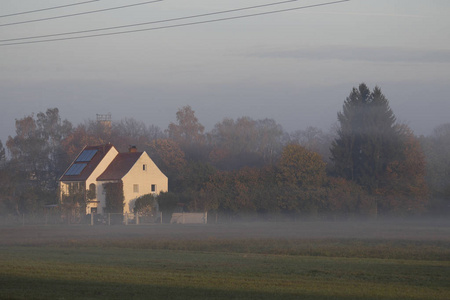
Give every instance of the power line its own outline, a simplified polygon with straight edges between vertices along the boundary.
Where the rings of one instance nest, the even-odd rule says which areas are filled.
[[[238,16],[215,19],[211,20],[199,21],[187,23],[178,24],[156,27],[123,31],[108,33],[97,34],[72,37],[59,38],[42,40],[0,44],[0,47],[3,46],[40,43],[49,42],[80,39],[116,35],[140,32],[157,30],[180,27],[196,25],[238,19],[260,16],[279,13],[298,10],[311,8],[330,5],[342,3],[352,1],[350,0],[342,0],[338,1],[335,1],[316,4],[285,9],[275,10],[266,12],[256,13]]]
[[[19,15],[32,13],[44,11],[57,9],[69,7],[74,6],[81,5],[93,2],[96,2],[100,0],[90,0],[92,1],[88,1],[70,4],[52,7],[39,9],[28,11],[20,12],[4,15],[0,15],[0,18],[14,16]]]
[[[90,11],[77,13],[58,16],[30,20],[17,22],[2,24],[0,24],[0,27],[16,25],[21,24],[23,24],[35,22],[45,21],[57,19],[70,17],[101,12],[120,9],[127,8],[135,6],[148,4],[157,2],[161,2],[165,0],[152,0],[154,1],[149,1],[138,3],[120,6],[109,8]]]
[[[9,42],[13,41],[33,39],[53,37],[67,35],[79,34],[109,30],[126,28],[147,25],[161,23],[176,21],[209,16],[228,13],[259,8],[278,5],[300,1],[298,0],[288,0],[284,1],[266,4],[246,7],[234,9],[215,12],[194,15],[154,21],[118,26],[109,27],[94,29],[79,31],[68,32],[62,33],[34,36],[18,38],[0,40],[0,42]]]

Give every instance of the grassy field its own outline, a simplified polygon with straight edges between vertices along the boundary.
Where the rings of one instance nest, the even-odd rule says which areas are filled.
[[[99,226],[78,226],[0,227],[0,299],[450,299],[450,223],[426,221],[418,223],[410,222],[332,222],[326,223],[306,222],[269,224],[254,223],[209,225]]]

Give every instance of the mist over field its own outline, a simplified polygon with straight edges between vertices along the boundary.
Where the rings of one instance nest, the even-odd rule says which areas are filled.
[[[169,240],[175,241],[180,240],[194,241],[199,240],[256,240],[260,239],[291,240],[318,240],[324,239],[347,240],[357,239],[366,240],[399,240],[420,242],[437,241],[450,242],[450,221],[446,219],[417,218],[404,220],[398,219],[371,221],[311,221],[247,222],[243,221],[238,222],[215,224],[169,224],[135,225],[124,226],[118,225],[109,226],[103,225],[91,226],[83,225],[61,226],[29,226],[17,227],[1,226],[0,231],[0,245],[54,245],[63,244],[78,246],[88,245],[97,241],[108,244],[123,241],[125,246],[127,241],[143,242],[148,241],[150,246],[152,241]]]

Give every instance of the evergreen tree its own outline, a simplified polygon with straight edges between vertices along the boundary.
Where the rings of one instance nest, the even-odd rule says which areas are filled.
[[[394,114],[389,105],[389,103],[378,86],[371,92],[363,82],[358,89],[354,88],[344,103],[342,112],[338,112],[338,119],[340,127],[338,130],[338,136],[331,146],[331,158],[334,163],[335,171],[337,175],[357,183],[365,188],[371,193],[375,193],[378,188],[383,175],[389,163],[393,161],[398,160],[402,153],[400,129],[396,125],[396,119]]]

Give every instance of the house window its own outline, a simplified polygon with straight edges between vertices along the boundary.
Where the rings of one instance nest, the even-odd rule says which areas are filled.
[[[134,184],[133,187],[133,192],[135,193],[139,193],[139,185],[138,184]]]
[[[151,186],[151,192],[156,192],[156,186],[157,185],[153,184]]]
[[[143,164],[143,171],[146,171],[147,169],[147,165],[145,164]]]

